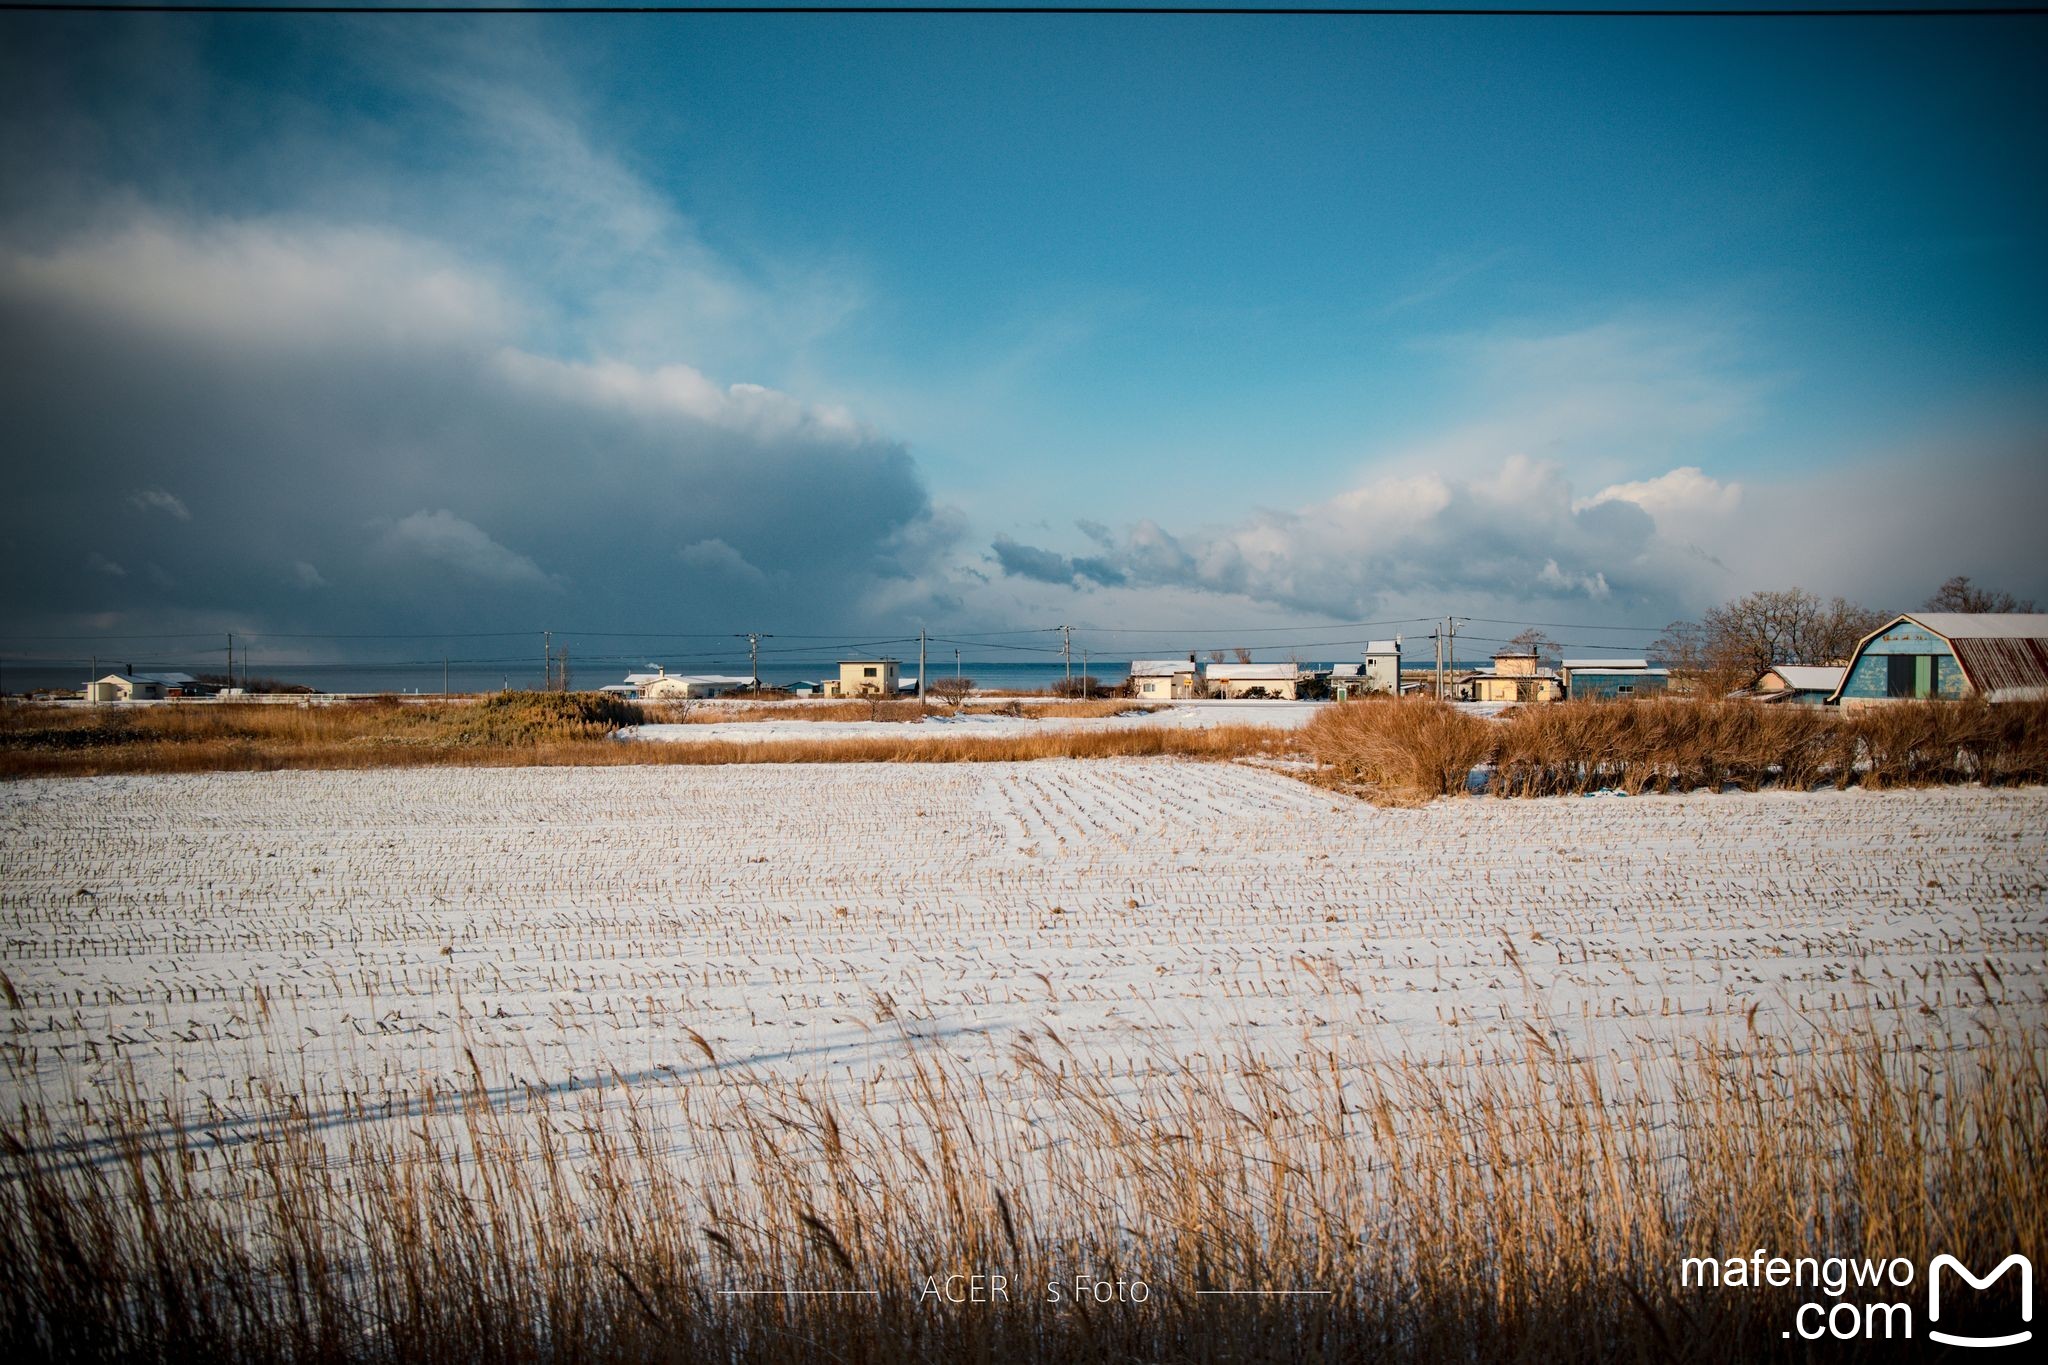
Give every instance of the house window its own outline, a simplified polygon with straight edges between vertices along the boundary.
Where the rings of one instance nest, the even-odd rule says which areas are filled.
[[[863,677],[877,677],[877,669],[873,667],[866,667],[863,671]]]
[[[1624,684],[1616,686],[1617,696],[1631,695],[1635,690],[1633,685]]]

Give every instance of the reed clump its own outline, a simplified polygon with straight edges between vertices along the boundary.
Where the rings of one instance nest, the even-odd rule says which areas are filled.
[[[1863,786],[1878,789],[1975,782],[1993,786],[2048,781],[2048,702],[1910,701],[1845,711],[1802,706],[1664,698],[1633,701],[1578,701],[1516,707],[1490,723],[1433,701],[1363,702],[1335,705],[1304,729],[1302,742],[1330,780],[1397,803],[1467,791],[1467,775],[1480,770],[1488,792],[1507,797],[1571,796],[1611,789],[1631,794]]]
[[[194,1122],[128,1088],[56,1104],[28,1099],[0,1128],[0,1351],[15,1360],[356,1362],[923,1361],[1809,1359],[1792,1314],[1816,1290],[1708,1288],[1684,1278],[1685,1257],[1863,1256],[1920,1266],[1942,1251],[1979,1267],[2048,1250],[2048,1191],[2038,1145],[2048,1113],[2048,1042],[2040,1022],[1998,1017],[1956,1049],[1923,1051],[1854,1027],[1573,1056],[1553,1031],[1532,1027],[1522,1060],[1453,1068],[1340,1044],[1279,1066],[1245,1053],[1226,1072],[1193,1071],[1165,1056],[1109,1075],[1034,1029],[995,1077],[930,1046],[908,1044],[896,1059],[897,1099],[874,1108],[808,1081],[716,1058],[662,1083],[623,1080],[578,1092],[490,1084],[472,1055],[462,1075],[381,1096],[258,1092],[270,1109],[247,1120]],[[1003,1302],[951,1303],[926,1291],[936,1277],[1002,1273],[1012,1292]],[[1831,1358],[1935,1358],[1913,1338],[1827,1343]],[[1974,1303],[1984,1321],[2016,1320],[2012,1278]],[[1113,1301],[1073,1302],[1075,1275],[1126,1286]],[[1850,1290],[1849,1301],[1924,1296],[1915,1289]]]
[[[1468,775],[1491,754],[1495,739],[1491,723],[1433,699],[1375,700],[1339,703],[1318,714],[1302,731],[1301,744],[1336,784],[1364,790],[1386,801],[1414,801],[1465,792]]]

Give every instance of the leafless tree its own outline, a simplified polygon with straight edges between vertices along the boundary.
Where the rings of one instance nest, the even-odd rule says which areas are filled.
[[[1887,617],[1838,596],[1827,601],[1799,588],[1754,592],[1707,611],[1696,629],[1686,622],[1673,623],[1657,646],[1673,646],[1666,658],[1678,666],[1674,656],[1684,653],[1700,673],[1732,686],[1745,682],[1777,664],[1825,664],[1845,660],[1863,636],[1883,624]]]
[[[1250,664],[1252,660],[1252,650],[1245,647],[1237,647],[1232,651],[1237,664]]]
[[[947,704],[957,708],[973,690],[974,682],[972,678],[944,676],[933,680],[928,684],[928,692]]]
[[[2010,592],[1979,587],[1966,575],[1958,575],[1944,582],[1938,591],[1922,605],[1929,611],[1968,613],[2031,613],[2040,610],[2033,600],[2017,598]]]

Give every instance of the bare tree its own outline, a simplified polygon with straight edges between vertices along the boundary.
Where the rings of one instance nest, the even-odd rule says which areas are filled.
[[[1535,653],[1540,657],[1557,646],[1541,629],[1530,627],[1521,631],[1507,642],[1509,650],[1527,653]]]
[[[1982,588],[1972,583],[1967,575],[1958,575],[1947,580],[1923,605],[1926,610],[1963,613],[2031,613],[2040,610],[2032,599],[2021,599],[2006,591]]]
[[[928,692],[947,704],[957,708],[972,691],[974,687],[974,679],[962,677],[944,676],[932,680],[928,685]]]
[[[1755,592],[1708,610],[1694,635],[1689,623],[1674,623],[1655,647],[1671,646],[1667,659],[1688,653],[1699,672],[1718,682],[1737,686],[1777,664],[1824,664],[1845,660],[1862,637],[1883,624],[1887,617],[1838,596],[1825,602],[1814,594],[1796,589]]]
[[[1214,663],[1220,663],[1225,661],[1226,656],[1225,651],[1218,649],[1208,651],[1207,657],[1208,661]]]
[[[1245,647],[1235,647],[1232,652],[1237,663],[1242,664],[1250,664],[1252,660],[1252,650]]]

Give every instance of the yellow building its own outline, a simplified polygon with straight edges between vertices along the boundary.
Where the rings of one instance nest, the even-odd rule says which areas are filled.
[[[1564,693],[1563,684],[1557,676],[1541,669],[1539,657],[1535,652],[1509,651],[1494,655],[1492,670],[1470,674],[1459,680],[1456,686],[1456,694],[1461,700],[1491,703],[1534,703],[1560,700]]]
[[[839,676],[837,680],[826,679],[821,689],[825,696],[848,698],[868,696],[895,697],[899,689],[900,663],[894,659],[860,659],[839,661]]]

